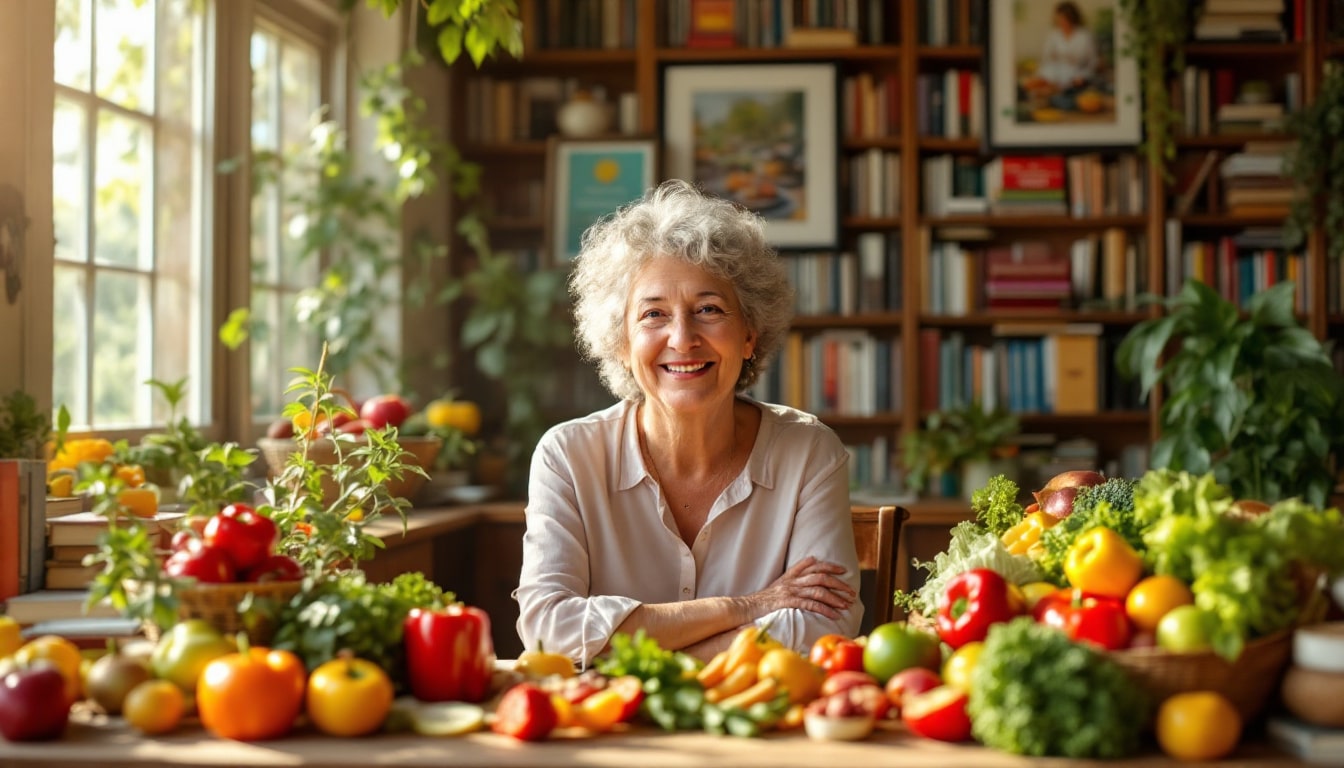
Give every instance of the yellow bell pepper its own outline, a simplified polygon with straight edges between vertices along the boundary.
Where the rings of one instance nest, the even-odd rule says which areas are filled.
[[[1120,534],[1106,527],[1094,527],[1075,540],[1066,555],[1064,570],[1070,585],[1091,595],[1117,598],[1122,600],[1143,575],[1143,559]]]
[[[1057,523],[1059,519],[1044,512],[1037,511],[1024,516],[1020,522],[1006,531],[1001,538],[1002,542],[1010,553],[1017,555],[1026,555],[1039,542],[1044,531]]]

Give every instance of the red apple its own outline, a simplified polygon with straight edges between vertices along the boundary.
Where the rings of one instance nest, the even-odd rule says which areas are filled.
[[[354,419],[338,426],[337,431],[344,434],[363,435],[370,426],[368,422],[362,419]]]
[[[0,733],[7,741],[33,741],[54,739],[62,735],[68,721],[70,703],[67,698],[65,678],[55,667],[47,664],[39,664],[31,667],[12,670],[0,679]]]
[[[173,553],[164,564],[164,573],[176,578],[193,578],[202,583],[230,583],[236,580],[236,568],[223,549],[202,544],[198,547],[193,547]]]
[[[410,404],[400,396],[393,394],[385,394],[369,398],[361,407],[358,415],[373,429],[380,429],[387,426],[398,427],[408,418],[412,411]]]
[[[843,670],[827,676],[823,682],[819,694],[824,697],[845,691],[852,687],[867,686],[881,687],[876,678],[868,673],[850,670]]]
[[[885,692],[890,703],[898,714],[901,710],[903,701],[907,698],[933,689],[942,685],[942,681],[938,673],[923,667],[911,667],[894,675],[889,680],[885,688]]]
[[[242,576],[242,581],[251,582],[294,581],[301,580],[304,575],[302,566],[292,557],[280,554],[270,554],[258,564],[247,570]]]
[[[912,732],[924,737],[949,742],[965,741],[971,737],[971,723],[967,710],[968,693],[961,688],[948,685],[942,685],[925,692],[905,697],[902,708],[902,720]]]
[[[342,427],[357,420],[355,413],[345,410],[339,410],[331,414],[330,419],[322,419],[318,424],[316,430],[316,434],[321,435],[328,435],[334,431],[344,431]]]

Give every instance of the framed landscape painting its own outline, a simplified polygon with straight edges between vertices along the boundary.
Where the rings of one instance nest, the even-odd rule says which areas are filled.
[[[990,29],[986,51],[986,141],[990,150],[1055,148],[1084,150],[1138,145],[1142,134],[1141,96],[1135,59],[1121,54],[1128,33],[1117,0],[1073,0],[1038,2],[999,0],[990,4]]]
[[[779,248],[830,248],[838,245],[837,130],[837,67],[830,63],[721,65],[669,65],[663,69],[662,133],[666,157],[665,176],[692,181],[710,193],[729,199],[763,216],[769,242]]]
[[[604,216],[613,213],[622,206],[641,197],[646,190],[656,183],[657,145],[653,139],[569,139],[553,138],[548,143],[547,162],[546,243],[552,264],[571,262],[579,252],[583,232]]]

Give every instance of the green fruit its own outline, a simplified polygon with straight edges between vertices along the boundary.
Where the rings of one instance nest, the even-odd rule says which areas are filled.
[[[1205,651],[1211,649],[1210,628],[1210,617],[1200,608],[1192,604],[1187,604],[1172,609],[1162,616],[1156,627],[1156,643],[1162,649],[1177,653],[1192,653]]]
[[[940,642],[936,635],[910,626],[904,622],[888,622],[877,627],[868,635],[864,651],[864,671],[876,678],[884,685],[896,673],[912,667],[923,667],[937,671],[941,662]]]
[[[190,619],[173,626],[160,640],[151,656],[151,667],[156,677],[169,680],[186,693],[194,693],[200,673],[209,662],[236,650],[234,643],[225,637],[209,623],[200,619]]]

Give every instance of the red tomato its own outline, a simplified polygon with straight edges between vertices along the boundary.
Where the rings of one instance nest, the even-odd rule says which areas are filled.
[[[549,694],[533,683],[520,683],[509,689],[500,699],[492,727],[493,731],[524,741],[538,741],[544,739],[556,727],[558,720],[557,712]]]
[[[907,698],[903,703],[901,716],[904,723],[915,733],[924,737],[949,742],[965,741],[971,737],[971,723],[967,710],[968,693],[957,687],[944,685]]]
[[[811,663],[823,669],[827,675],[842,671],[863,671],[863,647],[854,640],[838,634],[826,634],[816,640],[810,649],[809,658]]]
[[[1122,600],[1087,595],[1076,589],[1062,589],[1041,599],[1032,613],[1037,622],[1060,629],[1073,641],[1091,643],[1103,649],[1114,650],[1128,647],[1132,631]]]
[[[410,404],[406,400],[395,394],[384,394],[370,398],[362,404],[359,413],[360,418],[366,422],[370,428],[379,429],[389,426],[398,427],[408,418],[412,410]]]
[[[275,523],[246,504],[236,503],[229,505],[208,520],[203,531],[203,539],[207,545],[217,547],[227,552],[235,567],[244,571],[257,565],[269,555],[277,537],[278,532]]]
[[[227,553],[216,547],[202,544],[190,546],[171,555],[164,565],[164,572],[171,577],[180,578],[192,578],[203,583],[229,583],[235,581],[236,569]]]
[[[303,568],[295,559],[286,555],[272,554],[255,566],[245,572],[242,580],[250,582],[293,581],[301,580],[304,576]]]

